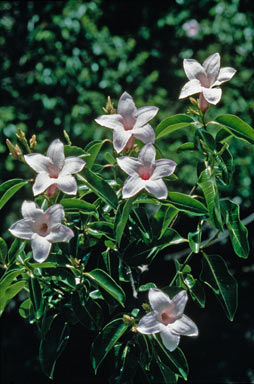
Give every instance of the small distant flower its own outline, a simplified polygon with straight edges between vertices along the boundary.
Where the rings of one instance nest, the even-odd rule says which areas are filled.
[[[187,336],[198,336],[198,329],[195,323],[190,318],[183,314],[188,297],[185,290],[180,291],[177,295],[174,296],[172,300],[164,293],[158,289],[151,288],[148,295],[150,304],[153,310],[144,316],[140,321],[137,328],[137,331],[143,334],[149,334],[160,333],[162,341],[166,348],[170,351],[174,351],[177,347],[180,340],[180,336],[184,335]]]
[[[100,125],[108,128],[113,129],[113,144],[117,153],[119,153],[123,150],[128,150],[132,148],[134,144],[134,137],[140,140],[144,143],[153,143],[155,139],[154,129],[147,123],[158,113],[158,108],[153,106],[147,106],[137,109],[131,96],[126,92],[124,92],[119,99],[117,110],[117,114],[105,115],[99,116],[95,121]]]
[[[202,65],[193,59],[184,59],[183,66],[184,66],[184,70],[189,80],[182,89],[180,94],[179,99],[185,98],[197,93],[200,93],[200,109],[204,111],[208,109],[210,103],[215,105],[221,100],[222,90],[218,86],[225,82],[230,80],[236,72],[235,68],[228,67],[220,68],[220,57],[219,53],[215,53],[207,58]]]
[[[36,203],[29,201],[24,201],[21,210],[24,218],[13,224],[9,229],[12,235],[19,238],[27,240],[31,240],[31,244],[33,253],[33,257],[37,262],[41,263],[47,259],[51,248],[52,243],[63,242],[69,241],[74,235],[73,231],[69,228],[61,223],[64,218],[64,210],[61,204],[52,205],[44,212]]]
[[[189,37],[193,37],[197,36],[198,33],[200,29],[200,26],[196,19],[192,19],[183,24],[183,28],[186,33],[187,36]]]
[[[159,199],[166,199],[168,195],[168,191],[166,186],[162,179],[162,178],[170,175],[174,172],[176,165],[174,161],[166,159],[155,160],[156,151],[153,145],[150,143],[144,146],[140,152],[138,158],[136,158],[125,156],[117,159],[118,164],[122,170],[128,174],[129,176],[125,182],[123,187],[122,194],[123,198],[129,198],[133,196],[143,189],[157,197]]]
[[[34,196],[42,193],[47,190],[47,194],[52,197],[59,190],[67,194],[74,195],[77,193],[77,184],[75,178],[70,175],[80,172],[85,165],[85,161],[79,157],[69,157],[65,158],[64,151],[64,145],[59,139],[55,139],[48,148],[47,157],[37,153],[32,153],[24,156],[25,160],[30,167],[38,173],[33,186],[33,190]]]

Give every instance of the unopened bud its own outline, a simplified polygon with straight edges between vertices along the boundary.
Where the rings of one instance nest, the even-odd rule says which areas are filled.
[[[131,324],[133,322],[134,318],[126,314],[124,314],[122,320],[123,318],[124,323],[129,324]]]
[[[150,305],[145,303],[144,304],[143,302],[142,307],[146,312],[149,312],[150,310]]]
[[[111,114],[116,114],[117,111],[116,110],[114,107],[112,101],[111,103],[111,99],[109,95],[107,101],[107,103],[105,109],[103,106],[103,109],[106,113]]]
[[[137,332],[137,329],[138,325],[136,323],[133,327],[132,325],[131,331],[135,333]]]
[[[26,140],[26,136],[24,132],[23,132],[21,128],[17,128],[18,132],[19,133],[16,133],[17,138],[22,142],[24,140]]]
[[[194,99],[196,98],[190,97],[189,98],[189,99],[192,105],[193,105],[197,107],[198,107],[198,100]]]
[[[22,152],[18,145],[14,146],[8,138],[6,141],[6,144],[10,152],[10,155],[15,159],[20,160],[22,155]]]
[[[71,146],[72,144],[69,136],[67,132],[66,131],[65,129],[63,132],[63,133],[66,140],[67,144]]]
[[[32,150],[34,148],[37,143],[36,137],[35,133],[34,136],[33,134],[29,141],[30,147]]]

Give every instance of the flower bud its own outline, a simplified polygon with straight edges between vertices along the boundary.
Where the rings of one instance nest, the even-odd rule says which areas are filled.
[[[37,142],[36,137],[35,133],[34,136],[33,134],[29,141],[30,147],[32,149],[36,146]]]
[[[200,93],[199,102],[199,108],[203,113],[207,111],[208,110],[210,105],[204,97],[202,92]]]
[[[6,141],[6,144],[10,152],[10,154],[14,159],[21,160],[22,154],[22,152],[18,145],[14,146],[8,138]]]
[[[103,109],[106,113],[111,114],[116,114],[117,111],[116,110],[114,107],[112,101],[111,103],[111,99],[109,95],[107,101],[107,103],[105,109],[103,106]]]

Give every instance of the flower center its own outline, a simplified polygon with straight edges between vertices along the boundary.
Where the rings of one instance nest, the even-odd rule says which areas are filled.
[[[174,322],[175,320],[171,315],[169,311],[167,310],[165,310],[165,311],[161,313],[160,318],[161,322],[165,325],[167,325]]]
[[[58,178],[59,172],[60,174],[60,169],[55,165],[54,164],[50,164],[48,167],[48,171],[50,179],[51,178]]]
[[[40,226],[39,230],[39,234],[42,236],[45,236],[46,235],[48,231],[48,227],[47,223],[42,223]]]
[[[139,175],[143,180],[147,180],[150,179],[152,173],[150,168],[146,167],[147,166],[142,166],[141,168],[140,166],[139,172],[138,170]]]

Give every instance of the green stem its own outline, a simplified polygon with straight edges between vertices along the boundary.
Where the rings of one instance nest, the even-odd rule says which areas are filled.
[[[182,272],[182,270],[183,270],[185,266],[191,258],[193,254],[192,250],[186,258],[184,262],[181,266],[181,268],[177,271],[170,284],[168,285],[171,287],[177,278]]]

